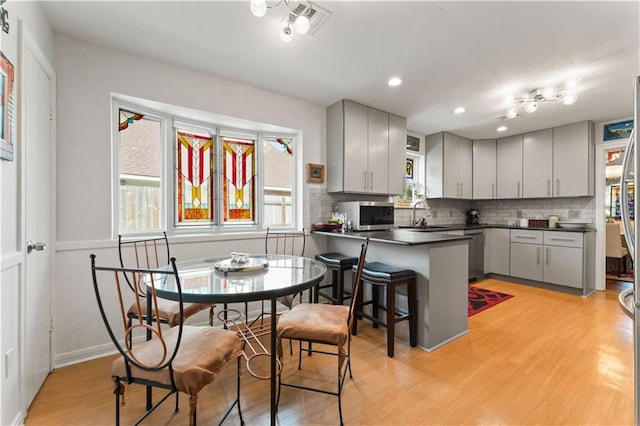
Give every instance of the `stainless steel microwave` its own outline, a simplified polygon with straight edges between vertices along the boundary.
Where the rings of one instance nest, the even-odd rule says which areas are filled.
[[[347,202],[341,202],[336,204],[336,211],[346,213],[348,221],[351,221],[353,231],[383,230],[394,228],[394,205],[390,202],[351,201]]]

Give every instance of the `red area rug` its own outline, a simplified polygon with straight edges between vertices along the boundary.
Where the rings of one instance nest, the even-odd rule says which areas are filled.
[[[468,315],[469,317],[496,305],[514,296],[507,294],[469,285],[468,290]]]

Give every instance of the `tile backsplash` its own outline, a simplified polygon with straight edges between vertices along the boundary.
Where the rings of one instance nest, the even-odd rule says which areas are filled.
[[[595,222],[595,197],[574,197],[572,198],[556,198],[534,199],[508,200],[477,200],[471,202],[472,208],[480,210],[480,215],[481,223],[501,224],[505,224],[507,220],[520,218],[535,219],[547,219],[549,215],[558,215],[561,220],[578,220],[593,223]]]
[[[595,197],[574,197],[567,198],[524,199],[506,200],[470,200],[436,199],[428,200],[430,215],[427,220],[430,225],[459,224],[466,222],[466,211],[472,208],[480,211],[480,223],[499,224],[506,224],[508,220],[520,218],[537,219],[546,219],[553,214],[560,216],[560,220],[581,220],[593,224],[595,220]],[[309,212],[310,222],[306,227],[316,222],[323,222],[328,220],[336,202],[351,200],[389,201],[390,197],[346,194],[327,194],[324,188],[309,188],[310,199]],[[412,208],[396,208],[395,213],[396,226],[405,226],[410,224],[412,216]],[[426,214],[424,209],[416,209],[416,219],[423,218]]]

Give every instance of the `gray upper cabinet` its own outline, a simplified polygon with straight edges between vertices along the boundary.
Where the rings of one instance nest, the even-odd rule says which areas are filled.
[[[485,140],[473,140],[473,199],[492,199],[496,198],[496,174],[497,168],[496,139],[489,139]]]
[[[522,161],[523,155],[523,135],[515,135],[503,138],[497,140],[497,198],[522,198],[522,175],[523,165]]]
[[[330,106],[327,111],[328,126],[327,131],[328,142],[327,161],[327,192],[362,193],[388,195],[402,192],[402,183],[406,137],[406,119],[348,100],[342,100]]]
[[[552,128],[523,134],[523,198],[531,198],[552,197],[553,164],[553,135]]]
[[[407,134],[407,119],[393,114],[389,114],[389,152],[388,159],[389,181],[389,194],[401,194],[404,189],[406,171],[405,169]]]
[[[426,136],[426,186],[427,198],[447,198],[472,199],[473,179],[472,175],[473,159],[472,142],[468,139],[452,134],[443,132]]]
[[[496,143],[496,172],[497,198],[503,199],[526,198],[593,196],[595,187],[594,178],[594,126],[592,122],[586,121],[499,139]],[[475,199],[486,199],[486,194],[479,191],[473,193]],[[474,164],[483,164],[486,160],[474,159]],[[478,150],[479,155],[484,155]]]
[[[554,178],[553,187],[553,195],[557,197],[582,196],[594,196],[595,181],[594,170],[595,170],[594,123],[586,121],[553,128],[553,135],[553,174]]]

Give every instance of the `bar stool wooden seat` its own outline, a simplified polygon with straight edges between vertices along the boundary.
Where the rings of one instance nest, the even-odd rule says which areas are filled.
[[[344,286],[344,272],[357,267],[358,258],[335,252],[317,254],[314,259],[321,262],[332,272],[332,282],[327,284],[317,286],[315,290],[315,298],[316,304],[319,300],[319,295],[329,300],[334,304],[343,305],[344,301],[351,297],[351,293],[345,291]],[[321,291],[331,287],[331,294]]]
[[[374,327],[381,325],[387,327],[387,351],[389,357],[394,357],[395,324],[401,321],[409,320],[410,346],[417,347],[417,308],[416,275],[415,271],[409,269],[397,268],[381,262],[367,262],[364,266],[361,279],[363,284],[370,284],[372,288],[372,300],[364,301],[364,288],[359,292],[356,313],[356,319],[353,324],[352,334],[357,335],[357,318],[366,318],[372,321]],[[396,293],[400,286],[406,286],[408,312],[402,312],[396,309]],[[380,303],[379,292],[381,288],[385,290],[386,296],[383,304]],[[363,311],[364,305],[372,305],[372,315]],[[379,318],[379,310],[386,310],[386,321]]]

